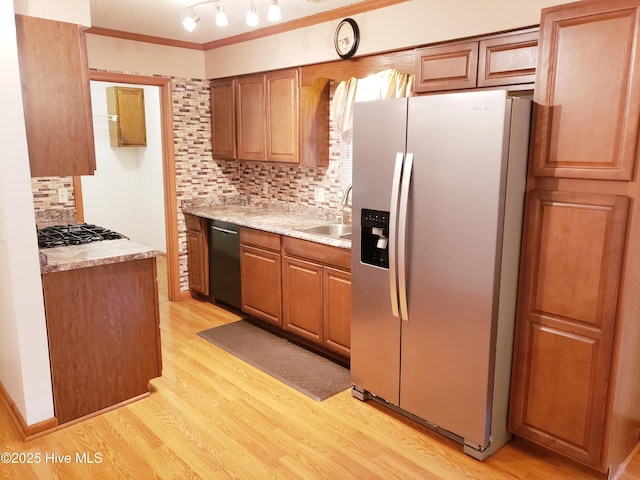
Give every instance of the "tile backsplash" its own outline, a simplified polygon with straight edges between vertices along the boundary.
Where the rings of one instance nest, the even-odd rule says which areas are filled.
[[[340,135],[331,127],[330,134],[330,157],[328,166],[315,168],[286,164],[267,164],[259,162],[214,161],[212,157],[211,138],[211,115],[209,81],[200,79],[172,78],[173,117],[174,125],[174,144],[178,214],[178,230],[181,291],[188,292],[186,245],[186,228],[180,206],[183,202],[227,195],[240,195],[274,201],[288,202],[326,209],[333,213],[339,211],[341,198],[340,167]],[[75,215],[75,207],[73,191],[73,181],[71,177],[33,178],[32,185],[36,218],[45,211],[58,210]],[[59,203],[58,190],[62,188],[66,188],[69,194],[67,202]],[[324,201],[316,202],[317,189],[323,189]],[[264,183],[268,184],[266,195],[264,191]],[[333,83],[331,89],[332,97],[335,87]]]

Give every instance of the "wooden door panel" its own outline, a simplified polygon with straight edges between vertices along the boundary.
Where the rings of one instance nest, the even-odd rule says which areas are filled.
[[[117,121],[109,121],[109,127],[110,143],[112,147],[142,147],[147,145],[144,94],[144,88],[133,88],[117,86],[107,88],[107,104],[108,114],[117,116]]]
[[[283,267],[283,318],[284,328],[317,343],[322,343],[323,297],[323,272],[322,265],[291,258],[284,256]]]
[[[327,347],[345,356],[350,356],[351,325],[351,276],[350,272],[325,267],[324,272],[324,342]]]
[[[516,433],[590,465],[598,466],[602,449],[608,382],[610,372],[617,303],[629,199],[620,196],[546,191],[531,191],[527,200],[525,238],[517,323],[510,415],[510,428]]]
[[[266,130],[265,107],[265,79],[264,75],[240,77],[237,82],[236,100],[237,142],[237,155],[240,160],[266,160]]]
[[[560,195],[545,195],[538,202],[540,223],[538,232],[540,241],[538,257],[534,310],[551,316],[567,318],[601,327],[603,313],[599,307],[607,290],[608,272],[614,264],[609,261],[620,259],[610,258],[610,233],[614,227],[616,198],[609,202],[587,204],[573,202],[568,199],[562,200]],[[610,307],[615,300],[615,296],[608,299]],[[621,245],[617,245],[617,252],[620,256]]]
[[[416,76],[415,91],[419,93],[437,91],[472,88],[476,87],[478,54],[479,42],[468,42],[459,44],[433,47],[427,47],[415,50],[415,68]]]
[[[280,254],[241,244],[240,248],[241,260],[241,278],[242,310],[259,318],[282,327],[281,302],[281,258]]]
[[[598,340],[539,325],[533,325],[531,336],[531,370],[536,373],[531,375],[527,387],[527,399],[523,422],[541,433],[560,438],[585,452],[589,449],[592,425],[602,431],[603,411],[597,412],[597,417],[594,422],[594,407],[602,406],[602,402],[584,402],[588,398],[602,397],[601,392],[597,392],[597,368],[600,342]]]
[[[601,14],[602,6],[594,2],[550,12],[542,19],[540,39],[541,58],[549,61],[540,68],[535,90],[536,118],[535,123],[534,174],[540,176],[628,180],[632,178],[637,144],[640,107],[640,85],[637,80],[640,66],[638,35],[639,12],[636,3],[626,0],[615,0],[607,3],[611,8]]]
[[[212,126],[212,151],[214,159],[236,159],[236,153],[235,96],[235,84],[233,79],[211,80],[211,104]]]
[[[206,250],[206,243],[203,238],[203,233],[191,231],[187,231],[187,245],[188,267],[189,288],[195,291],[207,295],[208,293],[208,277],[207,273],[208,261],[208,256]]]
[[[267,75],[266,81],[267,89],[267,157],[268,161],[289,162],[295,163],[299,161],[298,152],[298,74],[296,69],[276,72]]]

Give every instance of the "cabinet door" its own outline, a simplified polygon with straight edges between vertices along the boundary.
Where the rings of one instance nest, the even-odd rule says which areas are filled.
[[[194,291],[208,296],[209,290],[208,267],[208,245],[206,233],[206,221],[194,216],[186,215],[187,233],[186,231],[187,241],[188,269],[189,288]]]
[[[284,256],[283,264],[283,314],[284,328],[317,343],[322,343],[323,301],[323,270],[322,265]]]
[[[502,36],[480,41],[479,46],[478,78],[477,87],[483,87],[509,85],[529,83],[533,84],[535,80],[536,67],[538,54],[538,31],[529,32]]]
[[[236,108],[237,130],[237,159],[266,161],[266,120],[265,116],[266,108],[265,79],[264,75],[241,76],[236,82]]]
[[[613,0],[606,2],[579,2],[543,10],[540,34],[540,52],[541,60],[535,90],[534,140],[533,163],[535,176],[622,180],[632,180],[637,146],[640,106],[640,51],[638,25],[640,18],[637,1],[623,0]]]
[[[350,334],[351,312],[351,276],[350,272],[335,269],[328,267],[324,267],[324,318],[323,322],[324,330],[324,342],[325,346],[345,356],[350,357]]]
[[[213,80],[210,85],[211,89],[212,134],[212,153],[214,159],[236,159],[236,128],[235,105],[235,83],[233,79],[223,79],[221,80]]]
[[[523,261],[517,321],[510,413],[510,428],[515,433],[592,466],[598,466],[601,456],[615,324],[617,315],[617,300],[629,199],[620,196],[541,191],[532,191],[528,200],[524,236]]]
[[[240,245],[241,269],[242,310],[256,317],[282,327],[281,302],[281,254],[243,244]]]
[[[108,114],[118,116],[116,121],[109,119],[109,125],[110,143],[112,147],[139,147],[146,146],[147,142],[146,137],[146,126],[144,96],[144,89],[140,88],[118,87],[110,87],[106,89],[107,91],[107,100]]]
[[[16,31],[26,132],[32,177],[93,175],[96,167],[88,65],[84,32],[82,26],[33,17],[16,15]]]
[[[415,89],[418,93],[472,88],[476,87],[478,55],[478,42],[468,42],[451,45],[421,48],[415,50],[414,55],[416,78]]]
[[[299,141],[299,124],[298,71],[293,69],[268,73],[266,76],[267,98],[267,157],[268,161],[297,163],[299,159],[298,149]]]

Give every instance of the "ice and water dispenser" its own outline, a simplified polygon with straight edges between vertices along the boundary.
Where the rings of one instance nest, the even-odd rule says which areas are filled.
[[[365,209],[361,209],[361,262],[367,264],[389,269],[389,251],[388,247],[389,225],[390,212]]]

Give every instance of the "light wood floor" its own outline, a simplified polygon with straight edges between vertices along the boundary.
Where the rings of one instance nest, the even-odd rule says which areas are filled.
[[[322,402],[315,402],[219,349],[197,336],[196,332],[235,320],[235,316],[210,304],[193,300],[176,303],[167,302],[165,296],[161,303],[161,325],[164,367],[163,376],[152,381],[153,390],[150,396],[137,402],[26,443],[22,441],[4,406],[0,402],[0,452],[28,453],[41,461],[36,464],[10,465],[0,463],[0,478],[7,479],[246,479],[422,479],[467,479],[490,480],[523,479],[586,480],[600,477],[577,465],[519,440],[513,441],[482,463],[463,454],[459,445],[372,402],[363,403],[355,399],[346,391]],[[640,480],[640,461],[636,456],[622,480]],[[71,455],[70,464],[47,461],[53,455]],[[75,454],[95,460],[101,463],[78,463]]]

